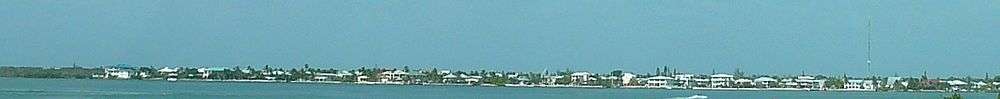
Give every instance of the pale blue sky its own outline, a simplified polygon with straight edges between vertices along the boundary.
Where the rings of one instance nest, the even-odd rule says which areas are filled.
[[[2,0],[0,6],[0,64],[19,65],[120,64],[269,64],[295,66],[307,63],[325,67],[350,68],[360,64],[407,65],[417,68],[437,67],[441,68],[525,71],[560,70],[567,69],[605,72],[615,69],[640,72],[652,72],[654,68],[666,65],[690,72],[709,72],[713,69],[728,73],[738,66],[751,73],[797,74],[801,71],[828,74],[864,75],[866,16],[872,16],[874,27],[874,70],[884,75],[915,75],[926,69],[937,75],[984,75],[986,71],[1000,73],[1000,2],[993,0],[951,0],[909,1],[843,0],[815,1],[793,0],[737,0],[727,1],[705,0],[633,0],[629,1],[533,0],[514,1],[500,0],[416,0],[412,1],[272,0]]]

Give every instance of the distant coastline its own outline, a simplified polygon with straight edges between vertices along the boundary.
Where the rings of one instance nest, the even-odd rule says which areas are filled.
[[[307,65],[302,68],[283,69],[266,66],[260,69],[249,67],[200,67],[196,68],[112,65],[89,68],[81,67],[12,67],[8,66],[0,67],[0,77],[11,78],[95,79],[114,80],[140,80],[182,82],[228,82],[251,83],[286,83],[331,84],[383,85],[457,86],[507,87],[520,88],[601,88],[646,89],[693,90],[728,91],[853,91],[884,92],[999,92],[1000,82],[996,77],[974,78],[926,78],[926,75],[919,77],[872,77],[862,78],[843,76],[812,75],[808,74],[794,75],[749,75],[737,70],[731,73],[696,74],[679,72],[666,67],[660,68],[654,73],[641,74],[617,70],[609,73],[594,73],[583,71],[572,71],[568,70],[539,73],[527,72],[489,71],[485,70],[471,71],[455,71],[444,69],[379,68],[365,68],[342,70],[311,68]]]

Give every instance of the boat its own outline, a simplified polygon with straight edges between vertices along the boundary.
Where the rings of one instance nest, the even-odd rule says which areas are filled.
[[[708,97],[703,95],[697,94],[695,95],[686,97],[682,97],[670,98],[673,99],[708,99]]]
[[[685,99],[706,99],[709,97],[702,95],[692,95],[694,96],[690,96]]]
[[[179,79],[175,78],[168,78],[166,80],[171,82],[175,82]]]

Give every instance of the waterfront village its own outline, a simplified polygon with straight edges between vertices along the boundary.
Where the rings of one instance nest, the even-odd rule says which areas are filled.
[[[357,69],[345,70],[310,68],[308,64],[292,69],[276,68],[266,65],[261,68],[254,68],[250,66],[218,67],[200,67],[192,68],[188,66],[178,67],[131,66],[122,64],[85,68],[76,66],[63,68],[41,67],[24,67],[0,66],[0,77],[49,78],[115,79],[128,80],[198,81],[223,82],[272,82],[295,83],[328,83],[351,84],[406,85],[480,86],[515,87],[576,88],[636,88],[659,89],[702,90],[773,90],[796,91],[906,91],[929,92],[997,92],[1000,85],[1000,76],[992,77],[987,76],[980,78],[971,77],[957,78],[953,77],[945,78],[928,78],[926,74],[916,77],[889,76],[885,77],[849,77],[845,75],[820,75],[803,73],[796,75],[769,75],[747,74],[737,69],[731,72],[716,72],[705,74],[684,73],[674,68],[665,67],[657,68],[655,73],[639,73],[617,70],[607,73],[599,73],[583,71],[562,70],[556,71],[546,71],[541,73],[529,72],[513,72],[480,70],[462,71],[442,69],[411,69],[407,67],[399,68],[367,68],[361,67]]]

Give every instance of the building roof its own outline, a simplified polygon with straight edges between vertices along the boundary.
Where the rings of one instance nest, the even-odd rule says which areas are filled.
[[[746,79],[739,79],[735,80],[735,82],[752,82],[752,80]]]
[[[675,77],[683,78],[684,77],[692,77],[695,75],[689,74],[681,74],[677,75],[672,75]]]
[[[645,79],[672,79],[674,78],[663,76],[654,76],[656,77],[651,77]]]
[[[224,71],[228,68],[220,67],[212,67],[208,68],[198,68],[197,71],[200,72],[215,71]]]
[[[796,82],[811,83],[815,83],[824,82],[827,80],[796,80]]]
[[[757,82],[775,82],[778,80],[773,78],[767,77],[759,77],[761,78],[757,78],[752,81]]]
[[[848,83],[872,83],[872,81],[870,80],[847,80]]]
[[[728,78],[735,77],[733,75],[725,74],[713,74],[715,75],[710,75],[710,77],[719,77]]]
[[[948,83],[950,85],[965,85],[969,84],[963,81],[957,80],[953,80],[951,81],[946,81],[946,83]]]
[[[176,72],[179,70],[177,69],[173,69],[165,67],[165,68],[158,70],[158,72]]]
[[[815,77],[809,76],[798,76],[797,79],[804,80],[808,80],[815,79]]]
[[[987,85],[987,83],[983,82],[973,82],[974,85]]]
[[[585,72],[574,72],[576,73],[572,73],[571,76],[587,76],[591,75],[591,73]]]
[[[449,74],[442,77],[445,78],[457,78],[459,77],[451,74]]]
[[[397,70],[395,71],[386,71],[381,73],[381,74],[392,75],[404,75],[409,74],[401,70]]]

